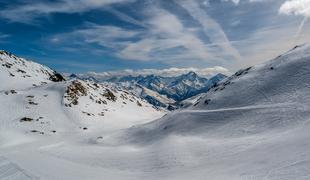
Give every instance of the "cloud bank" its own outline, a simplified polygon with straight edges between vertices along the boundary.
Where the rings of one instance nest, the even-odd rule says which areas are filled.
[[[231,75],[230,71],[225,68],[218,66],[210,68],[200,68],[202,69],[196,68],[178,68],[158,69],[146,69],[136,70],[128,69],[120,71],[109,71],[100,73],[92,72],[91,72],[84,74],[79,75],[82,77],[92,76],[99,79],[105,79],[103,80],[109,79],[113,77],[119,77],[132,75],[130,76],[137,76],[141,75],[143,76],[150,75],[154,74],[155,75],[166,77],[173,77],[191,72],[192,71],[196,73],[201,76],[209,78],[219,73],[221,73],[227,75]]]
[[[280,8],[279,11],[280,14],[293,15],[304,16],[304,18],[300,24],[297,31],[295,35],[295,37],[299,37],[299,36],[302,31],[305,24],[310,16],[310,0],[289,0],[285,2],[284,2]]]
[[[279,10],[279,11],[281,14],[294,15],[299,15],[309,17],[310,15],[310,0],[289,0],[282,4],[282,5]]]

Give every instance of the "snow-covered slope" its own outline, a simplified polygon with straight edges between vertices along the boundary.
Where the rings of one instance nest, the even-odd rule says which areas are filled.
[[[99,129],[118,129],[132,126],[137,123],[145,122],[155,117],[159,117],[163,112],[154,108],[147,102],[125,91],[119,91],[110,86],[77,80],[65,82],[51,83],[33,88],[29,88],[25,90],[4,91],[0,92],[1,111],[3,115],[0,119],[3,126],[0,127],[2,132],[9,130],[16,130],[22,133],[35,133],[54,134],[53,131],[62,132],[85,130],[90,129],[94,130]]]
[[[142,126],[142,131],[147,134],[151,133],[163,135],[169,133],[185,134],[198,133],[205,133],[212,136],[219,134],[226,137],[247,135],[284,128],[291,128],[297,125],[305,123],[308,117],[310,118],[310,106],[308,102],[310,101],[310,45],[305,45],[296,48],[281,56],[267,63],[244,69],[237,72],[232,76],[223,81],[214,87],[203,97],[198,98],[194,104],[185,110],[178,111],[170,114],[159,120],[146,125],[148,131],[144,131]],[[136,131],[140,132],[139,127]],[[142,134],[136,133],[140,136]]]
[[[166,179],[303,179],[308,179],[310,172],[310,136],[309,132],[310,124],[310,45],[297,47],[269,62],[239,71],[229,78],[210,90],[204,97],[200,98],[188,109],[172,112],[160,119],[143,125],[133,127],[113,136],[105,137],[101,145],[133,144],[144,147],[150,151],[161,154],[157,161],[161,164],[164,170],[160,171]],[[149,165],[150,169],[160,167],[155,163]]]
[[[45,84],[49,82],[56,81],[62,81],[64,80],[62,76],[53,70],[47,67],[42,65],[16,56],[8,52],[0,50],[0,79],[1,83],[0,86],[0,90],[4,90],[26,88],[40,85]]]
[[[74,119],[79,119],[87,124],[91,124],[98,127],[100,123],[104,124],[105,128],[122,128],[129,127],[133,125],[147,121],[149,119],[160,116],[164,111],[155,108],[150,104],[144,100],[127,91],[123,90],[117,89],[112,85],[107,84],[99,84],[89,81],[73,80],[67,87],[66,93],[64,94],[64,98],[63,103],[73,120]],[[89,120],[88,122],[84,120]]]
[[[2,93],[0,97],[1,126],[0,133],[0,178],[7,179],[116,179],[185,180],[189,179],[200,180],[241,180],[245,179],[292,180],[308,180],[310,173],[310,136],[309,132],[310,124],[310,45],[303,45],[269,62],[240,71],[213,87],[207,94],[191,99],[195,102],[186,109],[174,111],[156,120],[149,122],[152,118],[139,121],[148,123],[137,124],[137,119],[154,112],[152,117],[156,117],[156,112],[146,106],[144,110],[138,105],[142,113],[137,113],[137,102],[132,102],[129,94],[122,92],[116,92],[107,85],[99,85],[88,82],[78,81],[51,83],[22,91]],[[100,101],[103,108],[107,106],[112,107],[113,103],[118,107],[116,111],[126,117],[131,123],[123,125],[124,121],[114,119],[105,112],[102,121],[99,115],[102,109],[97,106]],[[123,101],[131,106],[126,110],[118,112]],[[38,117],[31,121],[25,117]],[[122,94],[126,94],[127,100],[123,100]],[[118,98],[116,102],[112,101],[114,96]],[[39,130],[34,132],[28,131],[32,129]],[[103,99],[108,104],[102,103]],[[135,125],[127,128],[131,124]]]
[[[2,64],[0,68],[1,87],[0,92],[0,113],[2,114],[0,118],[0,143],[4,147],[36,140],[53,136],[57,137],[70,134],[79,134],[85,132],[93,133],[98,130],[103,131],[107,131],[129,127],[138,123],[143,123],[159,117],[165,112],[155,108],[144,100],[127,91],[116,88],[108,84],[99,84],[87,81],[77,80],[64,81],[61,75],[47,67],[15,56],[5,51],[1,51],[0,60]]]

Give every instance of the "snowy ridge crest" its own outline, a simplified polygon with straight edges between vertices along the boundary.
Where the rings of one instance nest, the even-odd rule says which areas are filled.
[[[64,81],[64,78],[60,74],[49,68],[45,66],[16,56],[6,51],[0,50],[0,78],[1,82],[4,82],[0,86],[0,90],[14,88],[27,88],[44,84],[54,81],[55,82],[60,81]]]

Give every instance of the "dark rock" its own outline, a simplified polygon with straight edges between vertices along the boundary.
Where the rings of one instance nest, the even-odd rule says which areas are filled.
[[[60,74],[56,72],[54,74],[50,76],[49,80],[53,81],[54,82],[58,82],[65,81],[65,78]]]
[[[24,70],[18,69],[17,72],[26,73]]]
[[[20,122],[30,122],[34,120],[32,118],[24,117],[20,119]]]
[[[142,107],[142,104],[138,101],[136,102],[138,106]]]
[[[117,99],[117,97],[108,89],[105,90],[107,91],[103,94],[101,95],[103,96],[107,98],[107,99],[115,102]]]

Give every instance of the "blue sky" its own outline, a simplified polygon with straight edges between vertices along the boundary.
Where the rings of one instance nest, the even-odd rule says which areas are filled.
[[[268,60],[298,44],[310,42],[310,23],[307,19],[310,15],[310,0],[52,0],[0,0],[0,48],[49,66],[61,72],[71,72],[78,73],[92,71],[96,72],[129,69],[137,70],[142,69],[191,68],[205,68],[210,70],[222,67],[231,71]]]

